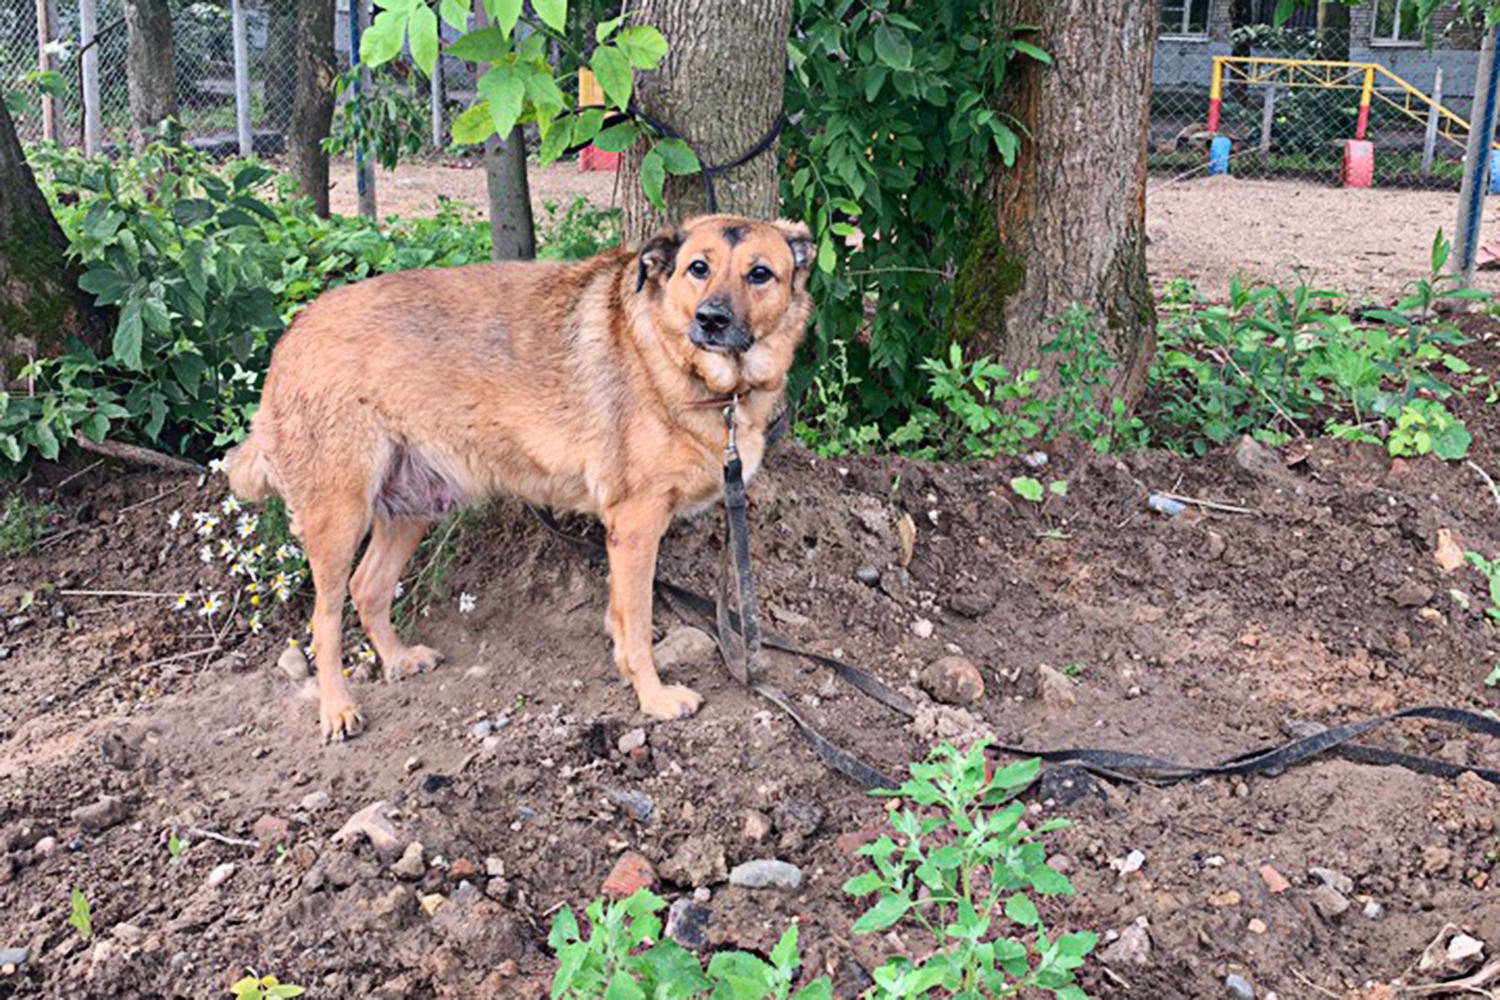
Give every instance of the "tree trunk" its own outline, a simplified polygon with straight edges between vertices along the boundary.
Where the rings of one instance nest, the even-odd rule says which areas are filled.
[[[637,76],[636,103],[648,116],[676,130],[707,166],[733,162],[756,145],[774,125],[782,107],[792,0],[760,0],[754,3],[727,3],[722,0],[642,0],[638,7],[641,23],[657,26],[668,43],[668,52],[659,70]],[[644,142],[624,155],[620,169],[625,240],[637,245],[662,228],[709,208],[703,182],[700,175],[668,177],[665,188],[666,213],[658,212],[645,195],[640,182],[640,163],[646,151]],[[719,211],[759,218],[774,218],[779,214],[776,145],[747,163],[714,178]]]
[[[535,226],[530,200],[524,129],[517,124],[505,140],[496,134],[485,141],[483,158],[485,166],[492,247],[491,257],[495,260],[527,260],[536,256]],[[484,3],[476,1],[473,6],[476,28],[488,27],[489,20]],[[489,67],[483,64],[475,67],[476,81]],[[517,26],[517,39],[525,36],[525,26]]]
[[[295,105],[288,142],[301,192],[313,199],[316,214],[325,218],[329,216],[329,159],[321,144],[330,133],[334,109],[334,90],[337,73],[334,39],[335,0],[295,0],[297,11],[297,77]]]
[[[78,289],[79,270],[66,256],[67,242],[33,176],[8,112],[0,101],[0,366],[0,387],[28,357],[53,355],[71,333],[98,351],[104,342],[110,318],[92,305],[92,298]]]
[[[1012,168],[996,165],[990,184],[990,207],[975,214],[974,234],[957,280],[952,332],[971,355],[991,354],[1013,371],[1040,368],[1043,390],[1056,384],[1057,357],[1039,349],[1055,335],[1046,322],[1075,302],[1096,315],[1100,346],[1117,363],[1111,375],[1113,394],[1131,404],[1141,395],[1155,346],[1154,301],[1146,266],[1145,197],[1152,66],[1157,4],[1124,0],[996,0],[999,26],[1032,25],[1040,29],[1023,36],[1052,55],[1053,67],[1020,56],[1011,63],[997,105],[1020,120],[1021,149]]]
[[[167,0],[125,0],[124,11],[127,33],[127,69],[129,101],[134,141],[140,145],[163,120],[177,114],[174,66],[175,56],[171,14]]]
[[[299,60],[298,45],[297,0],[268,0],[267,46],[262,66],[266,119],[269,126],[285,133],[291,126],[296,98]]]

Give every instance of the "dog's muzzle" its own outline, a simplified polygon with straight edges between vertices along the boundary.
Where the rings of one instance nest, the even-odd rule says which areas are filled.
[[[712,352],[734,354],[744,353],[754,344],[753,338],[743,323],[737,321],[732,309],[725,303],[710,301],[700,306],[696,312],[689,333],[689,339],[698,348]]]

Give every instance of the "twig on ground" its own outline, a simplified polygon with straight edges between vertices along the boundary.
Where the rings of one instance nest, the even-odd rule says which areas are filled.
[[[196,474],[202,473],[204,469],[195,463],[174,457],[139,446],[108,441],[102,442],[93,442],[82,434],[75,439],[82,449],[107,457],[173,472]]]
[[[82,525],[60,532],[46,536],[37,543],[37,549],[44,549],[59,541],[77,534],[88,529],[89,525]]]
[[[141,669],[147,669],[176,661],[209,655],[219,651],[221,647],[217,645],[193,651],[176,654],[151,661],[142,665]]]
[[[1500,959],[1491,962],[1473,974],[1465,978],[1446,982],[1402,987],[1402,996],[1416,997],[1431,996],[1445,993],[1464,992],[1494,998],[1494,993],[1483,988],[1500,979]]]
[[[1341,996],[1313,982],[1303,974],[1300,970],[1295,967],[1290,967],[1290,970],[1301,982],[1325,996],[1333,998],[1333,1000],[1342,1000]]]
[[[80,470],[66,477],[53,488],[56,491],[61,491],[65,486],[96,468],[103,463],[104,459],[101,458]]]
[[[177,493],[190,484],[183,482],[169,489],[161,491],[154,496],[130,505],[121,509],[117,513],[122,515],[144,506],[157,502],[165,497]]]
[[[1230,513],[1245,514],[1258,514],[1258,510],[1185,495],[1167,492],[1157,492],[1159,496],[1180,502]]]
[[[1466,460],[1466,465],[1476,472],[1484,481],[1489,489],[1498,506],[1500,506],[1500,489],[1493,478],[1480,466],[1472,460]]]
[[[259,849],[261,845],[258,840],[231,837],[220,833],[195,827],[187,827],[184,832],[193,837],[211,840],[231,846],[243,847],[253,849]]]
[[[101,597],[140,598],[175,598],[179,595],[173,593],[114,590],[60,590],[56,592],[59,596],[78,597]]]

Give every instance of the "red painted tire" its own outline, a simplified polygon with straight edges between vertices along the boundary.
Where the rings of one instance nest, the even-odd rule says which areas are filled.
[[[1342,186],[1349,188],[1372,188],[1374,179],[1374,151],[1372,142],[1361,140],[1349,140],[1345,142],[1341,178]]]
[[[585,172],[599,171],[608,172],[617,171],[622,154],[601,150],[591,145],[581,151],[579,161],[581,170]]]

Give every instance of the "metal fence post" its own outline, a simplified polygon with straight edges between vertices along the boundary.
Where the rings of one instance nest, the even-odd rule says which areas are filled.
[[[231,10],[236,118],[240,155],[247,158],[253,156],[253,139],[251,127],[251,96],[247,28],[244,8],[241,0],[231,0]]]
[[[1490,161],[1489,151],[1492,145],[1500,94],[1500,77],[1496,71],[1496,43],[1500,36],[1500,25],[1485,33],[1479,55],[1462,185],[1458,209],[1458,220],[1452,264],[1454,274],[1461,277],[1464,288],[1472,284],[1479,241],[1482,208]]]
[[[1263,162],[1268,163],[1270,158],[1272,129],[1274,121],[1274,111],[1276,96],[1276,85],[1273,83],[1266,86],[1265,91],[1260,135],[1259,154]]]
[[[88,156],[98,155],[102,149],[102,108],[100,100],[100,91],[97,34],[97,0],[79,0],[79,30],[80,34],[83,114],[84,118],[83,141],[84,153]]]
[[[53,26],[51,22],[48,0],[37,0],[36,7],[38,55],[38,71],[44,73],[51,72],[51,56],[50,47],[53,40]],[[60,144],[61,140],[59,123],[56,112],[55,98],[44,92],[41,99],[44,138]]]
[[[430,82],[431,139],[435,150],[442,150],[445,146],[445,133],[443,57],[440,51],[434,62]]]
[[[1442,100],[1442,90],[1443,70],[1440,65],[1435,71],[1434,80],[1431,95],[1432,102],[1427,119],[1420,173],[1424,177],[1430,176],[1434,161],[1440,114],[1438,110]]]

